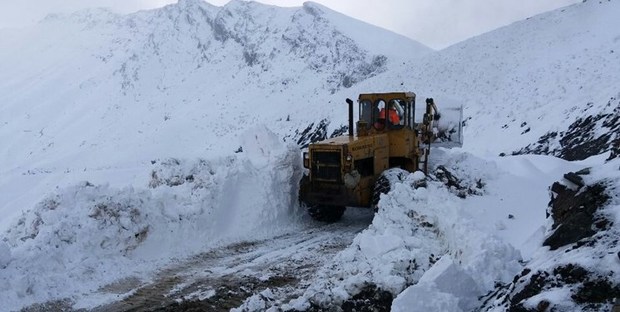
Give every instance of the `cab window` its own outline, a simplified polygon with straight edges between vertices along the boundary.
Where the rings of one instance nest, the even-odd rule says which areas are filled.
[[[374,106],[373,117],[373,121],[374,121],[373,125],[376,130],[384,130],[386,125],[386,120],[385,113],[386,105],[384,100],[377,100]]]
[[[389,114],[388,125],[392,128],[398,129],[403,127],[405,124],[405,108],[406,106],[404,101],[399,99],[393,99],[388,102]]]
[[[359,102],[359,120],[364,121],[366,122],[367,128],[368,129],[370,129],[372,122],[372,103],[368,100],[363,100]]]

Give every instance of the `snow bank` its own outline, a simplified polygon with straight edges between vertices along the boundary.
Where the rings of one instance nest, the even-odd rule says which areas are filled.
[[[301,309],[309,307],[310,303],[322,306],[341,303],[359,292],[364,285],[373,284],[396,295],[413,284],[420,283],[406,291],[395,303],[394,310],[410,311],[409,302],[438,290],[436,297],[453,298],[454,304],[441,305],[432,310],[430,306],[420,306],[421,311],[444,311],[450,307],[467,309],[472,307],[485,289],[490,289],[495,281],[511,278],[518,268],[519,253],[508,244],[478,229],[471,217],[462,211],[461,200],[438,181],[427,181],[427,187],[417,187],[425,176],[419,172],[413,173],[404,173],[393,183],[392,190],[381,198],[378,212],[371,226],[356,237],[352,245],[337,255],[333,262],[319,272],[319,277],[301,298],[291,302],[292,308]],[[461,284],[458,288],[453,284],[453,280],[470,281],[467,285]]]
[[[211,160],[184,160],[170,159],[154,162],[148,187],[113,188],[108,185],[94,185],[88,182],[60,189],[49,195],[32,209],[24,213],[3,235],[5,243],[0,243],[0,268],[6,266],[1,277],[0,296],[8,309],[17,309],[23,305],[55,298],[68,298],[79,301],[79,295],[93,291],[105,284],[131,275],[146,276],[157,267],[173,258],[194,254],[223,243],[271,235],[291,226],[290,220],[298,215],[296,200],[301,161],[297,147],[282,145],[272,132],[262,126],[251,129],[242,139],[243,152],[227,157]],[[8,262],[11,258],[20,260]]]
[[[442,186],[433,182],[428,185],[430,204],[415,206],[416,212],[426,216],[435,225],[438,237],[446,251],[445,255],[428,270],[424,272],[417,285],[412,286],[397,297],[393,304],[392,309],[396,311],[406,311],[411,309],[410,303],[419,298],[424,298],[431,294],[445,304],[433,305],[434,300],[424,300],[418,308],[422,311],[467,311],[476,306],[477,298],[493,287],[497,281],[507,282],[520,270],[521,266],[518,261],[522,259],[520,253],[508,243],[502,240],[492,232],[485,231],[472,216],[465,208],[462,200],[457,199]]]
[[[487,219],[474,219],[471,202],[478,199],[461,199],[458,194],[438,180],[425,178],[421,172],[409,173],[403,171],[392,179],[391,192],[380,197],[379,210],[370,226],[356,237],[352,245],[338,254],[331,263],[320,270],[317,279],[300,298],[292,301],[288,307],[302,310],[314,305],[325,307],[341,304],[360,292],[367,285],[374,285],[395,295],[399,294],[391,308],[395,311],[425,311],[467,311],[478,305],[478,297],[492,289],[496,282],[509,282],[521,268],[519,251],[496,235],[497,229],[481,226],[480,222],[488,222]],[[484,160],[465,153],[456,151],[436,154],[444,164],[458,174],[463,184],[475,184],[481,180],[489,184],[501,183],[500,170],[493,161]],[[478,197],[490,197],[484,209],[501,202],[497,194],[486,194]]]
[[[405,172],[400,176],[403,181],[394,181],[393,189],[386,195],[382,195],[379,204],[380,211],[376,214],[372,224],[355,238],[352,244],[336,256],[331,263],[317,273],[318,277],[314,283],[308,287],[303,296],[291,302],[291,307],[300,310],[307,309],[311,303],[323,307],[341,303],[360,291],[366,285],[372,283],[392,293],[398,293],[418,280],[423,271],[429,268],[432,255],[439,255],[445,252],[444,248],[438,240],[432,225],[421,226],[426,220],[426,216],[418,214],[414,207],[431,204],[425,188],[413,189],[411,185],[423,178],[423,174],[410,174]]]

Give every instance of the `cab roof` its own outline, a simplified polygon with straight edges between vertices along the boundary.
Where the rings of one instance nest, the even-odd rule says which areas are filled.
[[[358,101],[367,100],[373,101],[373,102],[380,99],[388,101],[392,99],[408,99],[415,100],[416,94],[413,92],[390,92],[388,93],[370,93],[360,94],[358,98]]]

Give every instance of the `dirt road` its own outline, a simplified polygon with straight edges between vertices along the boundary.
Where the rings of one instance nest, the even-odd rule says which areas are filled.
[[[189,310],[228,311],[232,308],[238,307],[248,298],[254,296],[269,306],[278,306],[300,295],[311,282],[316,271],[337,252],[350,245],[355,235],[367,227],[372,222],[372,213],[366,210],[348,209],[341,221],[334,224],[308,223],[300,232],[290,233],[265,240],[241,242],[200,254],[168,267],[158,272],[152,282],[144,283],[137,277],[128,277],[100,289],[101,294],[118,294],[124,300],[95,308],[96,312],[119,311],[185,311]]]

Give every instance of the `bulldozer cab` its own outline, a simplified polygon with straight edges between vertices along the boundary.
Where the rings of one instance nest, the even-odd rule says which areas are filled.
[[[388,93],[386,94],[361,94],[358,99],[359,109],[359,119],[357,123],[358,136],[368,134],[369,131],[380,132],[401,129],[405,127],[413,128],[413,117],[414,111],[413,107],[415,100],[415,94],[411,93]]]

